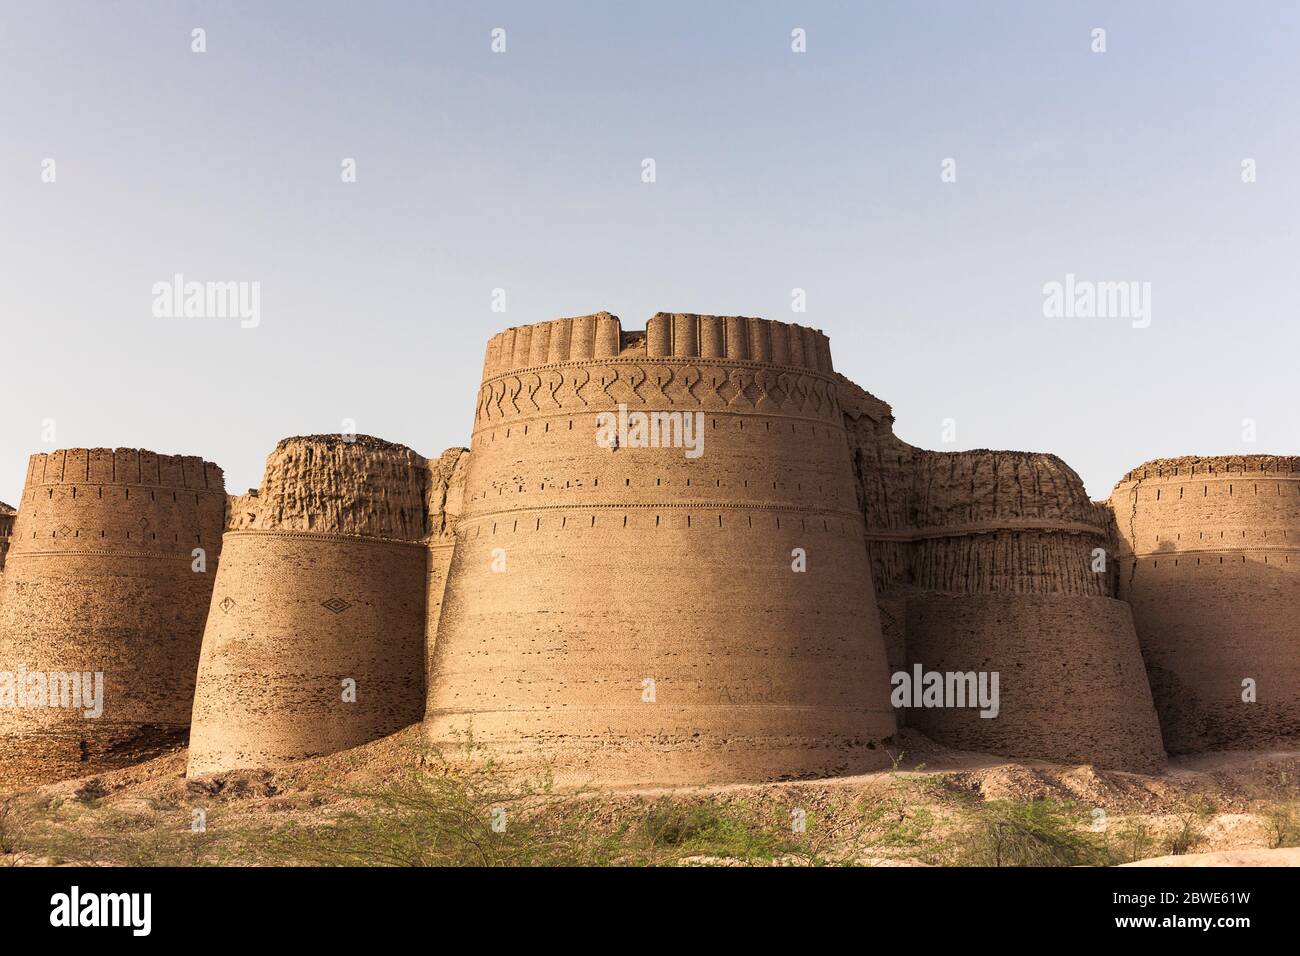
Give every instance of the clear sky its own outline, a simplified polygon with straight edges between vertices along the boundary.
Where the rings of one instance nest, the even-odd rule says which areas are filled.
[[[4,0],[0,23],[0,499],[17,502],[28,454],[68,446],[134,446],[204,456],[224,466],[231,493],[258,484],[265,457],[282,436],[357,428],[432,455],[468,440],[485,342],[499,328],[606,309],[636,329],[658,310],[758,315],[820,327],[830,336],[836,368],[893,405],[899,436],[922,447],[1035,449],[1060,454],[1101,498],[1126,469],[1168,454],[1300,453],[1296,359],[1300,336],[1300,6],[1284,2],[699,3],[15,3]],[[153,285],[178,273],[193,281],[260,282],[260,325],[241,329],[238,319],[155,317]],[[1043,287],[1076,280],[1151,283],[1149,328],[1123,317],[1045,317]],[[793,29],[806,30],[806,53],[791,51]],[[506,313],[492,312],[494,288],[506,289]],[[341,181],[344,159],[356,159],[356,183]],[[792,312],[794,288],[806,290],[807,312]],[[194,28],[206,30],[206,53],[192,52]],[[656,182],[641,181],[644,158],[655,159]],[[1105,29],[1106,52],[1093,52],[1093,29]],[[496,27],[505,29],[505,53],[490,49]],[[1254,159],[1256,182],[1243,182],[1244,159]],[[946,158],[955,160],[956,182],[941,177]]]

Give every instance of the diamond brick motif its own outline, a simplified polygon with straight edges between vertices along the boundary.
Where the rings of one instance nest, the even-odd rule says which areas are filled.
[[[340,598],[335,597],[322,602],[321,606],[335,614],[339,614],[349,609],[352,605],[348,602]]]
[[[219,606],[224,613],[228,613],[235,605],[236,602],[227,595],[219,604]]]

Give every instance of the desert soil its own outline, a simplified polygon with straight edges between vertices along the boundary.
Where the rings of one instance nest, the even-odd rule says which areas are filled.
[[[1102,810],[1108,827],[1141,822],[1157,835],[1171,833],[1193,812],[1199,813],[1198,837],[1187,853],[1152,857],[1127,865],[1186,866],[1300,865],[1300,848],[1271,849],[1269,809],[1300,800],[1300,751],[1234,751],[1172,759],[1165,773],[1148,775],[1004,758],[950,750],[911,730],[899,734],[895,770],[841,778],[689,788],[583,792],[561,798],[597,802],[600,818],[616,823],[665,798],[730,806],[760,806],[796,807],[833,826],[869,805],[897,812],[901,823],[923,813],[932,824],[927,844],[943,837],[954,807],[998,801],[1062,800],[1093,815]],[[126,831],[189,830],[193,808],[202,806],[225,827],[270,828],[289,820],[311,827],[366,806],[365,792],[377,789],[421,765],[421,736],[417,726],[350,751],[304,760],[280,768],[218,773],[187,781],[185,748],[136,766],[1,796],[14,820],[27,811],[46,812],[46,824],[75,833],[109,826]],[[900,839],[895,846],[868,850],[854,862],[878,865],[926,865],[935,861],[925,849]],[[87,861],[29,852],[0,854],[0,865],[45,865]],[[77,813],[55,812],[73,806]]]

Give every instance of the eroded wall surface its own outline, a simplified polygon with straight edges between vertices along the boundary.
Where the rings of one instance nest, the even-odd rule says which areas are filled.
[[[429,463],[410,449],[365,435],[286,438],[269,457],[261,489],[232,501],[224,554],[205,631],[194,706],[188,773],[193,775],[244,767],[263,767],[360,745],[419,721],[423,713],[428,563]]]
[[[16,509],[0,501],[0,573],[2,573],[10,543],[13,525],[16,518]]]
[[[429,550],[426,591],[426,685],[431,676],[428,672],[428,665],[432,660],[450,566],[456,542],[455,530],[463,506],[464,484],[470,456],[469,450],[462,448],[447,449],[438,459],[429,460],[429,468],[426,542]]]
[[[1160,768],[1165,756],[1130,610],[1113,596],[1117,570],[1109,511],[1089,499],[1077,474],[1054,455],[982,450],[947,453],[916,449],[893,436],[890,407],[841,377],[841,392],[877,594],[894,672],[998,672],[1001,707],[996,717],[982,717],[974,706],[910,707],[904,721],[949,746],[1008,755],[1143,771]]]
[[[1179,457],[1148,462],[1124,476],[1110,497],[1120,538],[1119,595],[1131,603],[1166,741],[1171,752],[1292,745],[1300,740],[1300,509],[1300,458],[1267,456]]]
[[[186,739],[201,635],[219,559],[226,497],[221,468],[200,458],[165,455],[134,449],[70,449],[31,457],[4,573],[0,578],[0,674],[11,675],[8,687],[21,698],[0,706],[0,760],[7,784],[29,784],[89,774],[145,760]],[[63,690],[74,673],[83,689],[83,707],[64,706]],[[94,717],[95,682],[102,675],[102,712]],[[50,706],[49,686],[58,681],[57,706]],[[0,679],[0,698],[8,689]]]
[[[643,332],[624,333],[616,318],[605,313],[508,330],[488,344],[461,513],[434,657],[426,723],[430,741],[442,749],[459,747],[467,734],[492,757],[515,767],[549,767],[563,782],[683,784],[828,775],[880,767],[895,724],[888,702],[885,657],[868,577],[863,529],[826,338],[815,330],[749,318],[658,314]],[[639,447],[629,439],[605,448],[596,443],[598,413],[618,414],[685,411],[703,428],[703,454],[688,458],[683,447]],[[806,555],[808,572],[792,570],[796,548]]]

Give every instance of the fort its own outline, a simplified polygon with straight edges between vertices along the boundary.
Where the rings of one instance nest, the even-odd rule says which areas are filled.
[[[0,757],[9,778],[24,783],[86,774],[144,759],[187,740],[189,776],[280,764],[355,747],[420,722],[427,742],[450,755],[469,741],[503,767],[552,775],[559,785],[687,785],[800,779],[866,772],[889,765],[900,725],[958,750],[1150,773],[1163,769],[1167,753],[1296,745],[1300,738],[1300,667],[1293,653],[1300,592],[1300,457],[1180,458],[1149,462],[1126,475],[1106,502],[1091,501],[1076,473],[1055,455],[1014,451],[930,451],[897,439],[891,406],[834,371],[828,337],[813,328],[749,317],[659,313],[635,331],[603,312],[508,329],[489,339],[466,447],[427,458],[408,447],[359,434],[288,437],[269,455],[260,488],[226,497],[220,469],[201,460],[126,450],[78,449],[33,456],[16,516],[0,508],[0,672],[104,673],[105,715],[0,707]],[[897,675],[954,675],[975,691],[959,704],[938,707],[918,687],[890,702]]]

